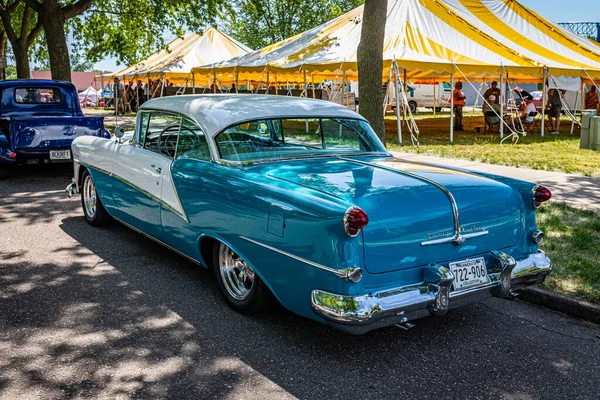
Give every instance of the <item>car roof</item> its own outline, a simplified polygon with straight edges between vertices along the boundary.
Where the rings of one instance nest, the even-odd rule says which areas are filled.
[[[202,128],[207,135],[213,136],[230,126],[252,120],[289,117],[307,118],[312,117],[325,117],[363,119],[360,115],[348,108],[332,102],[287,96],[239,94],[203,94],[199,95],[185,95],[162,97],[145,102],[140,110],[156,110],[182,114],[195,120]]]
[[[75,87],[71,82],[42,79],[13,79],[9,80],[0,81],[0,87],[17,87],[21,86],[40,87],[62,87],[71,89],[75,91]]]

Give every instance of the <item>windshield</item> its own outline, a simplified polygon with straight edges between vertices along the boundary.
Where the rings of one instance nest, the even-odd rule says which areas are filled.
[[[280,119],[257,120],[236,125],[228,128],[216,137],[216,141],[222,160],[243,162],[250,161],[263,161],[302,157],[348,155],[360,155],[374,153],[387,153],[385,148],[366,121],[351,119],[322,118],[288,118]]]

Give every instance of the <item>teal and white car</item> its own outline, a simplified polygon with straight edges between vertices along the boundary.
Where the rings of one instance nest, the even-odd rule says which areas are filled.
[[[225,300],[239,312],[254,312],[264,309],[274,298],[292,311],[355,335],[396,323],[407,328],[413,320],[430,315],[444,315],[450,308],[492,296],[512,298],[521,287],[542,282],[550,271],[550,261],[537,247],[543,236],[536,226],[536,208],[551,197],[549,190],[531,183],[434,165],[411,162],[392,157],[363,118],[351,110],[329,102],[289,97],[244,95],[197,95],[160,98],[145,103],[139,112],[133,136],[108,138],[78,137],[71,146],[74,158],[74,182],[67,191],[80,192],[85,219],[95,227],[115,219],[214,272]]]

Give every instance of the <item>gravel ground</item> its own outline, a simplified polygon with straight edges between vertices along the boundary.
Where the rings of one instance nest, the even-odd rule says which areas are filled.
[[[425,398],[596,399],[600,390],[600,327],[523,302],[492,299],[470,307],[452,311],[446,317],[422,319],[410,332],[387,328],[354,338],[280,309],[251,318],[231,311],[223,302],[211,274],[118,223],[99,229],[89,227],[82,217],[78,199],[69,200],[62,191],[71,179],[69,165],[44,167],[30,166],[0,184],[0,399],[30,399],[97,398],[104,399],[155,398],[282,399],[287,397],[341,399]]]

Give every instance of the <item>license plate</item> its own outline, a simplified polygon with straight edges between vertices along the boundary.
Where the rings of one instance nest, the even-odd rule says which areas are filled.
[[[478,286],[490,283],[484,258],[473,259],[451,263],[449,264],[450,270],[454,273],[455,279],[453,285],[456,291]]]
[[[70,150],[51,150],[49,154],[50,161],[51,160],[68,160],[71,158],[71,154]]]

